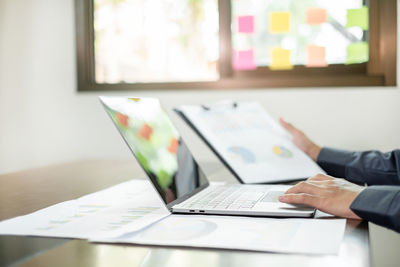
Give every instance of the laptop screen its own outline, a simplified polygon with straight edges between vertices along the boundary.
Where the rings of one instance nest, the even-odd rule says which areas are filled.
[[[207,185],[208,181],[201,170],[165,111],[161,106],[158,99],[147,98],[105,97],[99,97],[104,105],[107,112],[123,137],[139,163],[147,174],[164,201],[167,204],[171,203],[178,199],[191,195]]]

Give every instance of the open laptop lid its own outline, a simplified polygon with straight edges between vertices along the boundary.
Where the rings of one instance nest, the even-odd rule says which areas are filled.
[[[174,205],[183,201],[208,186],[209,182],[201,169],[195,160],[165,111],[162,107],[158,99],[152,98],[105,97],[99,97],[110,117],[137,160],[148,176],[157,191],[169,209]]]

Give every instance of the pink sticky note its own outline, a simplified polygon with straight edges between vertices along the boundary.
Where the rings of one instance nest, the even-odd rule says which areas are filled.
[[[326,22],[327,20],[327,13],[326,9],[322,8],[308,8],[306,12],[306,23],[312,25],[318,25]]]
[[[307,48],[307,58],[306,67],[325,67],[328,65],[326,61],[325,51],[325,47],[318,46],[314,45],[308,45]]]
[[[254,16],[238,16],[237,20],[238,22],[238,32],[241,33],[253,33],[254,31]]]
[[[254,57],[254,52],[253,48],[248,50],[234,51],[233,56],[233,65],[234,69],[239,70],[252,70],[257,68],[255,64]]]

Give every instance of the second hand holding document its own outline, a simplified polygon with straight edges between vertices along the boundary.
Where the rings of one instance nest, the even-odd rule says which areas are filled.
[[[182,117],[208,145],[234,175],[243,183],[259,183],[280,182],[304,179],[319,173],[326,173],[303,152],[294,145],[286,131],[271,117],[258,102],[226,102],[206,106],[198,105],[188,105],[180,106],[176,110]]]

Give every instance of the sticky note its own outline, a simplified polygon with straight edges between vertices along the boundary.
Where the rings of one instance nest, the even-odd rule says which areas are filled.
[[[116,115],[117,117],[117,121],[123,126],[127,128],[128,126],[129,128],[129,117],[126,115],[118,112]]]
[[[290,18],[291,16],[289,12],[271,12],[269,15],[269,29],[270,33],[277,34],[282,33],[286,33],[290,31]]]
[[[147,140],[150,140],[150,138],[153,132],[153,128],[147,124],[143,124],[143,125],[138,132],[138,135],[143,138]]]
[[[308,45],[307,48],[307,56],[306,67],[325,67],[328,65],[326,61],[325,48],[325,47],[313,45]]]
[[[294,67],[293,66],[290,59],[291,55],[291,51],[286,49],[280,48],[272,48],[271,51],[271,62],[270,66],[269,66],[271,70],[286,70],[291,69]]]
[[[254,16],[240,16],[237,18],[238,26],[238,32],[241,33],[245,33],[250,34],[254,32]]]
[[[326,22],[327,20],[327,13],[326,9],[322,8],[308,8],[306,12],[306,23],[312,25],[318,25]]]
[[[364,6],[358,9],[351,9],[347,10],[347,20],[346,27],[350,27],[357,26],[361,27],[361,29],[366,30],[368,30],[369,24],[369,16],[368,7]]]
[[[179,146],[179,141],[175,138],[174,137],[170,139],[170,144],[168,148],[168,151],[173,154],[176,154]]]
[[[368,43],[364,42],[360,42],[356,43],[353,43],[347,46],[347,55],[346,64],[355,64],[360,63],[367,62],[369,58],[369,50]]]
[[[248,49],[250,50],[246,50],[234,51],[233,56],[233,65],[234,69],[239,70],[249,70],[256,69],[256,67],[254,57],[254,50],[252,49]]]

